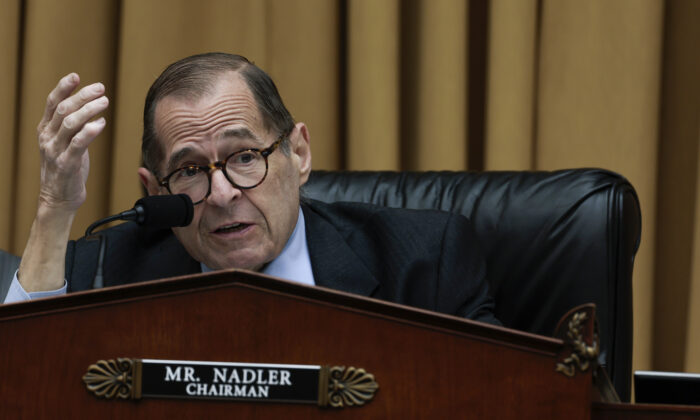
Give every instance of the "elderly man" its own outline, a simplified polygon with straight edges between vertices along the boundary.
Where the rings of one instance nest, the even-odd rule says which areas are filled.
[[[323,286],[489,322],[495,322],[485,279],[485,269],[469,222],[460,216],[437,212],[398,210],[355,204],[326,204],[300,199],[300,188],[308,179],[311,168],[310,135],[304,123],[294,123],[269,76],[242,56],[216,53],[188,57],[169,66],[150,88],[144,108],[143,166],[137,174],[150,195],[186,193],[195,204],[192,224],[170,230],[143,229],[130,222],[105,231],[107,246],[104,264],[106,286],[218,269],[237,268],[249,269],[307,284]],[[97,243],[83,239],[66,243],[74,215],[86,198],[85,186],[89,165],[87,147],[106,126],[103,118],[92,120],[109,106],[102,84],[89,85],[70,96],[79,83],[77,74],[65,76],[48,97],[46,110],[38,129],[42,160],[41,183],[38,210],[22,260],[6,302],[90,288],[95,274]]]

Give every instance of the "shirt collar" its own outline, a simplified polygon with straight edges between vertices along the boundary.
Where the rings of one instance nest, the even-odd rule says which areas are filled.
[[[304,284],[315,285],[307,243],[306,236],[305,222],[303,212],[300,207],[297,222],[294,230],[288,241],[280,254],[272,261],[263,268],[262,273],[272,276],[294,281]],[[202,272],[208,272],[212,270],[201,262]]]

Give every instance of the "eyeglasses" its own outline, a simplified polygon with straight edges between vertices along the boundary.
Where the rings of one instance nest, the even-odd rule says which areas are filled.
[[[247,149],[236,151],[221,161],[213,162],[207,165],[188,165],[177,169],[169,174],[159,181],[159,185],[165,187],[172,194],[188,194],[195,205],[205,200],[211,194],[211,178],[213,170],[220,169],[231,184],[238,189],[251,189],[256,187],[264,181],[268,172],[268,158],[278,147],[286,136],[286,132],[278,138],[271,146],[262,150],[258,149]]]

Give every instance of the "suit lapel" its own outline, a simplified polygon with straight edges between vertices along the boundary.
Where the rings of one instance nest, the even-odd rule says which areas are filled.
[[[302,207],[305,219],[307,241],[314,278],[316,285],[365,296],[373,296],[377,291],[379,284],[375,277],[367,267],[365,263],[349,245],[342,233],[326,218],[320,215],[305,203]]]

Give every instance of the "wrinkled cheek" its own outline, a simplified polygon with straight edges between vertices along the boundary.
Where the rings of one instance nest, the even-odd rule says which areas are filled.
[[[191,229],[191,224],[190,227],[173,228],[173,232],[178,240],[193,258],[201,260],[204,246],[202,239],[198,231]]]

